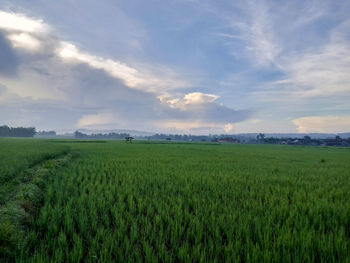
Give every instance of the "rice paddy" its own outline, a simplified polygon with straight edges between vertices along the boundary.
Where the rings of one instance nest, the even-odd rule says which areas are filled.
[[[45,183],[38,186],[42,191],[42,201],[25,224],[13,225],[16,229],[22,229],[21,240],[16,239],[18,251],[15,255],[0,249],[3,260],[22,262],[350,262],[350,148],[280,146],[276,145],[249,145],[185,143],[157,143],[136,141],[133,145],[118,141],[95,142],[32,140],[8,140],[0,139],[0,156],[6,156],[6,161],[0,160],[0,174],[3,181],[10,182],[13,177],[20,178],[28,167],[40,164],[50,153],[53,160],[74,152],[76,157],[46,167]],[[9,197],[0,201],[5,206],[13,199]],[[17,191],[15,186],[10,191]]]

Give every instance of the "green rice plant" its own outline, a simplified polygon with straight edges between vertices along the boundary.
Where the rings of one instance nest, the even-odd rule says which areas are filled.
[[[25,238],[28,226],[39,210],[44,200],[44,189],[50,173],[50,169],[52,170],[64,162],[63,155],[67,154],[69,147],[65,146],[53,145],[48,141],[5,139],[0,139],[0,149],[6,149],[0,152],[0,214],[0,261],[11,262],[21,258],[20,254],[25,253],[22,251],[28,251],[25,247]],[[28,235],[28,241],[32,240],[33,233]],[[28,242],[29,247],[33,242]]]
[[[130,144],[113,141],[102,143],[81,143],[77,140],[70,144],[68,139],[64,144],[80,154],[52,173],[51,180],[46,186],[40,211],[29,223],[29,231],[25,232],[26,246],[19,260],[38,262],[333,262],[350,262],[350,173],[350,150],[346,148],[297,147],[273,145],[216,145],[196,143],[166,144],[137,142]]]

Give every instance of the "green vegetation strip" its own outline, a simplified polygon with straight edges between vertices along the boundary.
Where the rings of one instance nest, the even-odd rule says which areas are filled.
[[[58,168],[66,164],[75,154],[65,149],[49,155],[45,154],[39,159],[32,163],[30,167],[13,176],[15,179],[9,180],[6,184],[2,186],[2,190],[8,190],[2,196],[0,207],[0,261],[11,262],[19,258],[25,245],[25,234],[28,229],[29,223],[37,214],[43,203],[45,189],[48,181],[50,181],[50,176],[54,175]],[[13,182],[16,179],[16,183]]]

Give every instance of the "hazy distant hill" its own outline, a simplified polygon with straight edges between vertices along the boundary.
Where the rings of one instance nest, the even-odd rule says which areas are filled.
[[[350,137],[350,133],[264,133],[265,137],[284,138],[302,138],[305,136],[309,136],[313,139],[322,139],[333,138],[338,135],[342,138],[348,138]],[[236,134],[237,137],[256,138],[256,136],[260,133],[244,133],[240,134]]]
[[[350,136],[350,132],[346,133],[265,133],[265,137],[286,138],[302,138],[305,136],[309,136],[313,139],[322,139],[333,138],[338,135],[342,138],[349,138]],[[127,133],[131,135],[132,136],[151,136],[155,134],[156,133],[143,131],[133,130],[122,129],[100,130],[80,129],[77,131],[87,134],[96,134],[100,133],[104,134],[109,133]],[[254,140],[259,133],[241,133],[239,134],[233,134],[228,136],[232,136],[248,138],[254,138]]]
[[[156,133],[141,131],[133,130],[121,129],[103,130],[98,130],[82,129],[77,130],[85,134],[96,134],[103,133],[101,134],[116,133],[127,133],[131,135],[132,136],[150,136],[155,134]]]
[[[338,133],[338,135],[342,138],[350,138],[350,132],[346,133]]]

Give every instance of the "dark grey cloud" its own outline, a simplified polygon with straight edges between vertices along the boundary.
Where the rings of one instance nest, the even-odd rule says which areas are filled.
[[[186,108],[172,108],[160,103],[156,116],[160,119],[164,120],[171,119],[169,120],[186,121],[200,121],[204,123],[218,124],[218,125],[230,123],[239,122],[248,119],[255,113],[251,110],[236,110],[219,104],[215,102],[206,102],[199,104],[189,104],[184,107]]]
[[[7,90],[7,88],[4,84],[3,86],[0,82],[0,95],[6,92]]]
[[[19,63],[19,58],[18,58],[16,53],[9,42],[5,37],[1,31],[0,32],[0,74],[8,76],[12,76],[16,74]]]
[[[116,79],[112,78],[102,70],[97,70],[83,64],[71,68],[71,71],[74,76],[74,82],[75,90],[70,93],[74,103],[78,102],[80,106],[85,108],[94,107],[90,112],[93,113],[97,110],[104,111],[113,111],[120,117],[128,118],[130,122],[137,121],[161,121],[169,119],[173,119],[181,121],[186,120],[199,120],[205,122],[222,124],[242,121],[252,116],[253,112],[249,110],[235,110],[215,102],[209,102],[198,104],[187,105],[185,109],[176,108],[172,108],[160,101],[155,94],[129,88]]]
[[[173,108],[159,100],[156,94],[130,88],[117,79],[113,78],[104,71],[92,68],[85,64],[71,65],[62,63],[58,58],[46,57],[41,56],[40,60],[35,62],[35,68],[32,63],[24,63],[20,69],[30,71],[47,79],[52,84],[44,89],[55,89],[65,94],[65,100],[51,100],[14,97],[4,106],[0,106],[1,113],[0,118],[10,124],[17,125],[33,125],[41,129],[53,129],[60,130],[75,129],[79,120],[85,116],[90,115],[107,113],[116,117],[114,122],[102,126],[112,128],[128,128],[157,131],[153,124],[169,121],[200,121],[204,123],[223,125],[227,123],[238,122],[249,118],[253,112],[246,110],[236,110],[226,107],[215,102],[208,102],[199,104],[187,105],[185,109]],[[27,58],[21,61],[29,61]],[[93,127],[98,128],[98,125]]]

